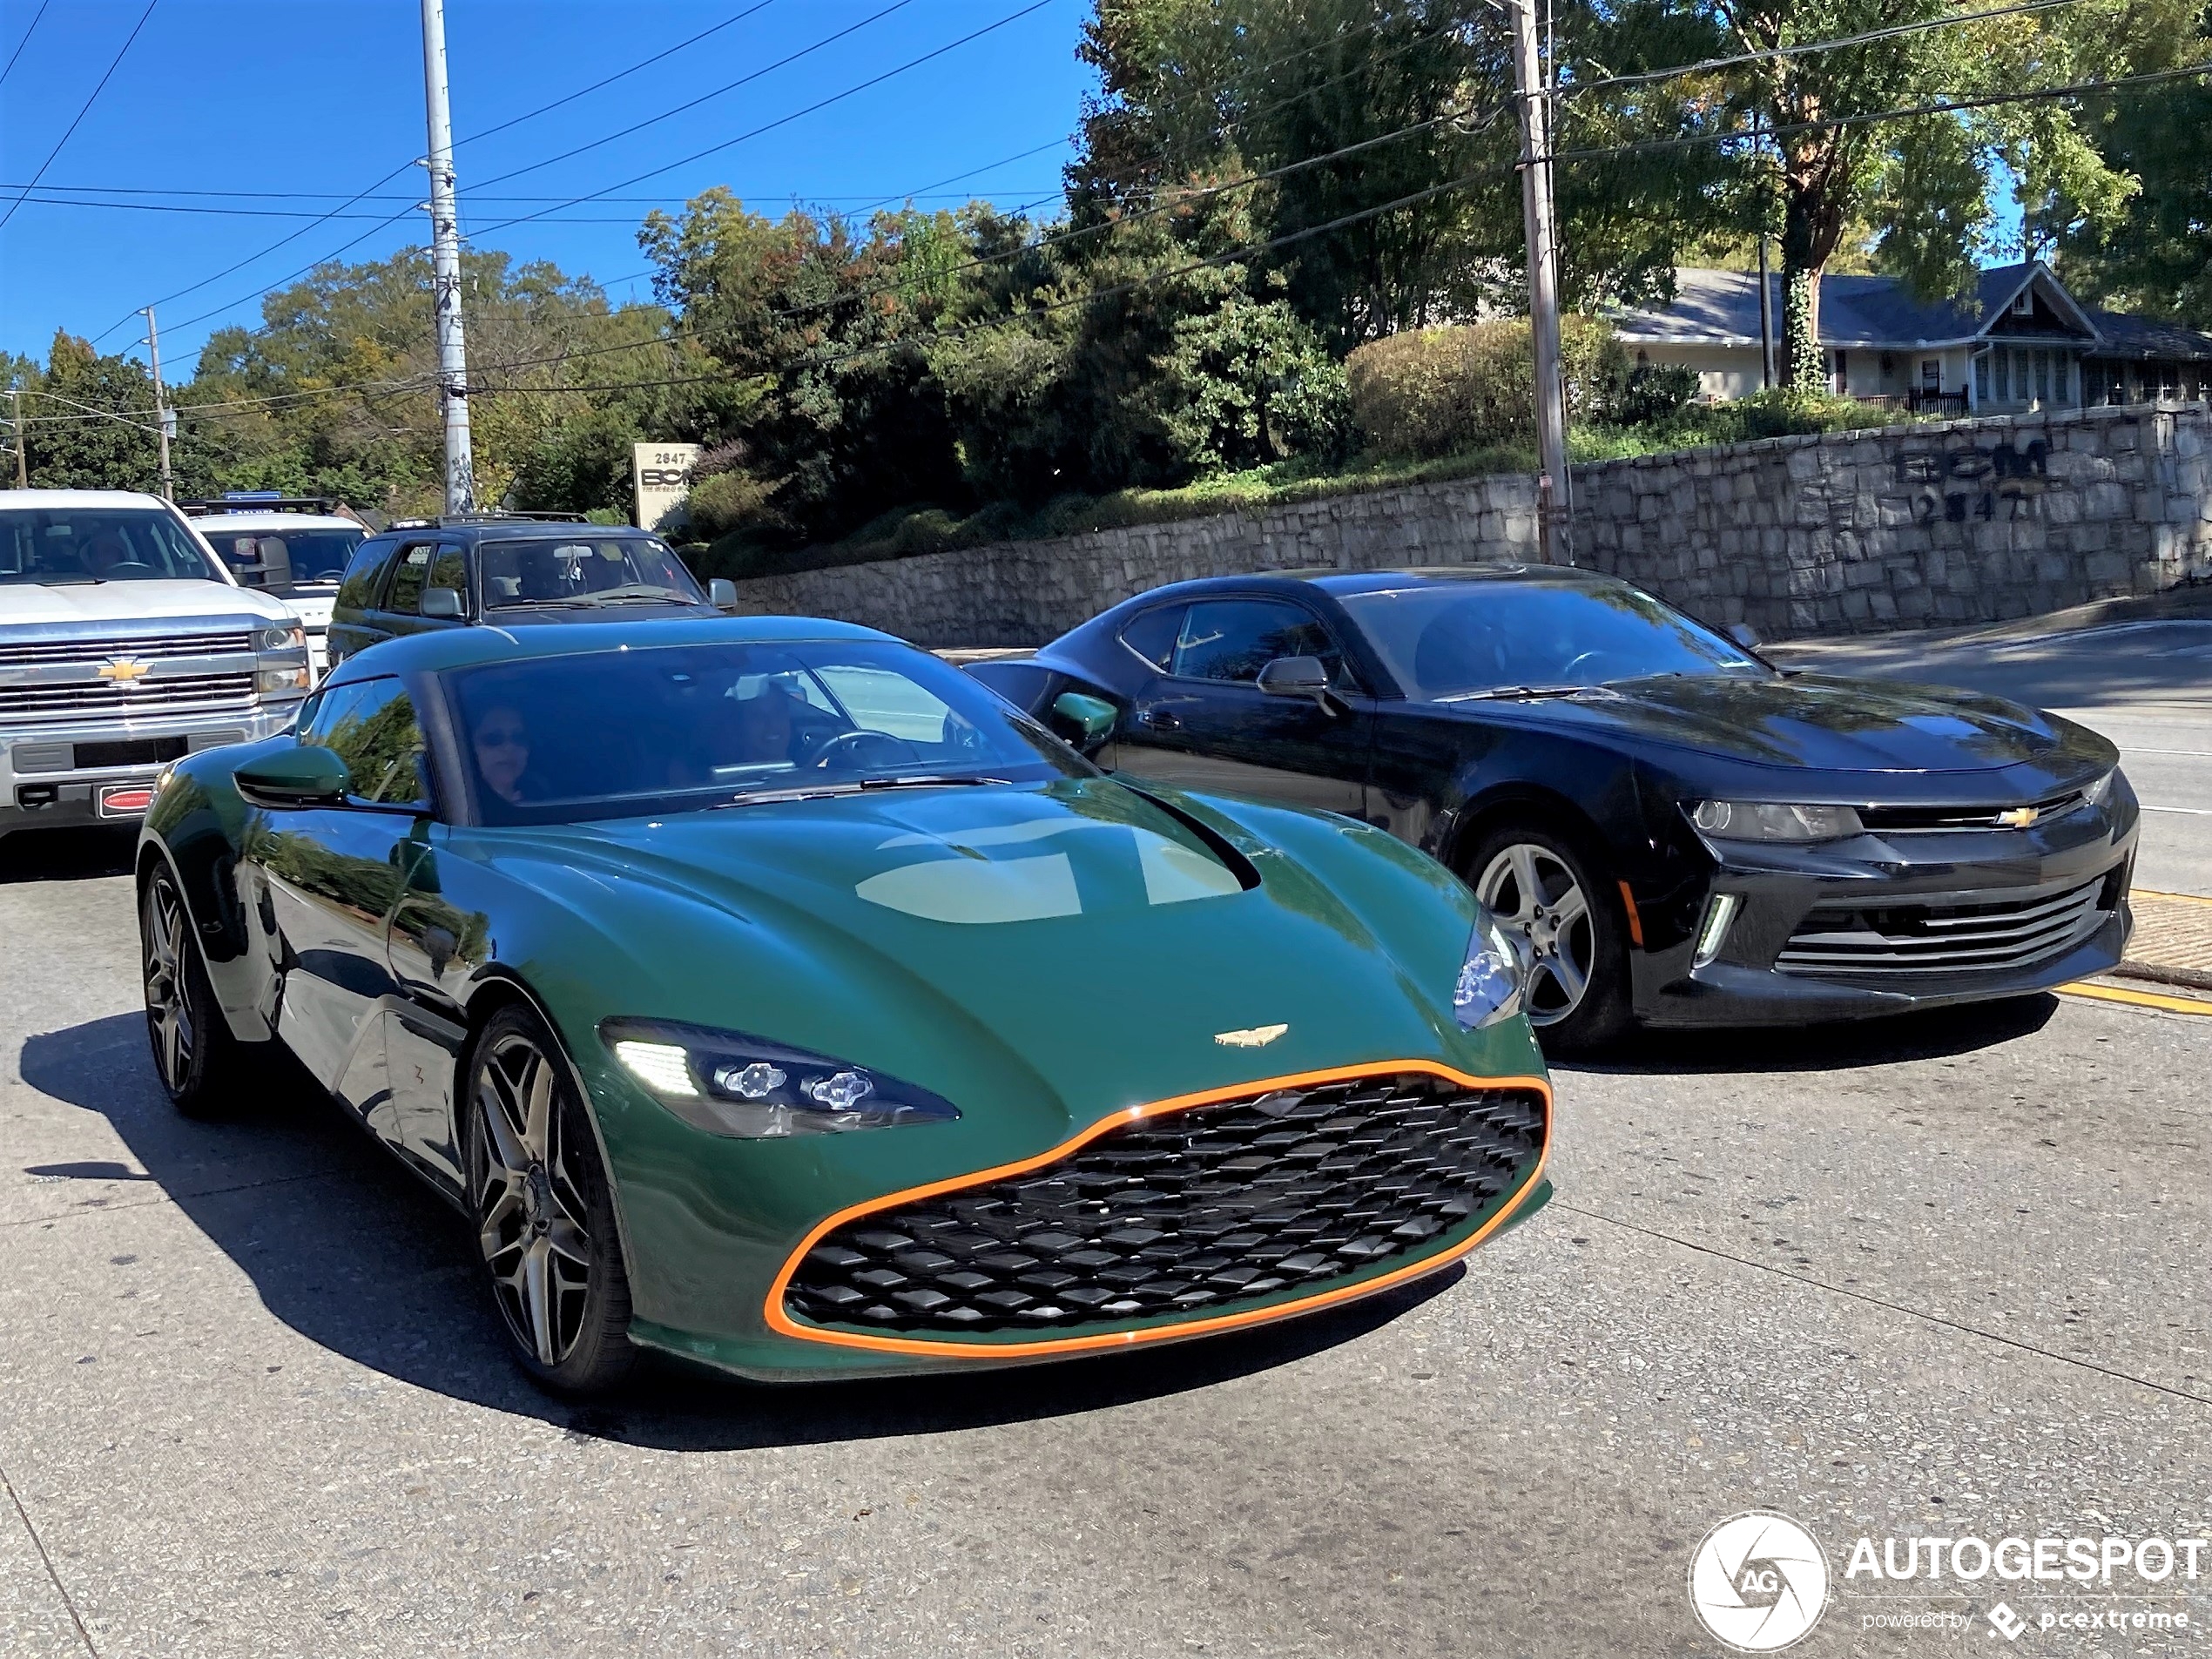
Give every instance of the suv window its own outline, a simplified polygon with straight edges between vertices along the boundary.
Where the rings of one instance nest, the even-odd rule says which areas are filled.
[[[396,550],[396,543],[388,540],[372,540],[362,543],[347,566],[335,601],[336,607],[359,611],[373,609],[382,571]]]
[[[468,579],[465,556],[461,548],[448,543],[434,547],[419,545],[408,549],[395,573],[391,593],[384,610],[396,615],[419,615],[421,596],[425,588],[448,588],[463,596],[464,614],[467,610]]]
[[[1320,659],[1332,685],[1347,687],[1352,682],[1341,652],[1318,620],[1301,607],[1285,602],[1263,599],[1230,599],[1193,603],[1176,638],[1170,671],[1177,677],[1251,684],[1266,663],[1280,658],[1305,656]]]
[[[302,728],[300,742],[329,748],[346,761],[351,776],[351,793],[359,799],[395,806],[424,806],[428,796],[425,745],[418,718],[398,678],[386,678],[334,686],[320,696]]]

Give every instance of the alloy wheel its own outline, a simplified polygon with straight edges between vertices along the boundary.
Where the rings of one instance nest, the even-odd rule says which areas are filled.
[[[481,1248],[494,1280],[496,1299],[516,1337],[543,1366],[554,1367],[569,1357],[583,1331],[591,1282],[591,1244],[585,1222],[590,1210],[570,1170],[555,1062],[528,1036],[510,1032],[480,1057],[472,1093],[481,1128],[481,1166],[476,1174],[475,1207]]]
[[[1477,896],[1507,929],[1522,937],[1531,965],[1525,1003],[1531,1023],[1540,1027],[1554,1024],[1574,1014],[1588,993],[1595,960],[1596,937],[1589,904],[1574,873],[1557,854],[1541,845],[1521,842],[1503,846],[1483,869],[1476,886]]]
[[[185,922],[181,898],[166,875],[155,878],[147,894],[143,965],[146,1013],[152,1049],[164,1082],[172,1093],[181,1093],[188,1087],[196,1035],[186,986]]]

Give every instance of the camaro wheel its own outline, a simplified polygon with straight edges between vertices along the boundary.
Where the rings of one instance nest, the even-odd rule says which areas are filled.
[[[1616,1035],[1627,1021],[1625,964],[1620,930],[1609,897],[1594,883],[1580,857],[1556,835],[1532,827],[1509,826],[1487,835],[1469,861],[1477,896],[1527,948],[1531,970],[1524,1004],[1532,1024],[1544,1031],[1552,1047],[1564,1049],[1595,1045]]]
[[[534,1012],[514,1006],[495,1014],[471,1051],[467,1099],[470,1190],[480,1246],[502,1319],[526,1369],[546,1386],[578,1393],[604,1390],[623,1376],[633,1356],[627,1338],[630,1303],[606,1176],[593,1132],[556,1038]]]
[[[141,904],[142,964],[149,1039],[158,1075],[177,1109],[186,1116],[207,1118],[237,1108],[244,1057],[217,1004],[180,892],[171,873],[164,867],[145,885]]]

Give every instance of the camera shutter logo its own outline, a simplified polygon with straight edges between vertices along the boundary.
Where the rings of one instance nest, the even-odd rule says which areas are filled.
[[[1708,1633],[1724,1644],[1743,1653],[1767,1653],[1786,1649],[1807,1635],[1817,1626],[1829,1597],[1830,1573],[1824,1553],[1808,1530],[1784,1516],[1767,1512],[1749,1512],[1723,1521],[1705,1536],[1692,1557],[1688,1584],[1693,1609]]]

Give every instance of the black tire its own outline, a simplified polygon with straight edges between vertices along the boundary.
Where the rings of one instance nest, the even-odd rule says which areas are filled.
[[[1542,1047],[1554,1054],[1588,1053],[1615,1042],[1632,1024],[1626,921],[1615,885],[1574,841],[1546,824],[1523,819],[1496,824],[1484,832],[1462,860],[1462,877],[1505,925],[1529,946],[1534,965],[1524,1002]]]
[[[178,1112],[204,1121],[235,1115],[249,1099],[249,1049],[233,1035],[214,996],[191,919],[174,877],[165,865],[157,867],[142,888],[139,916],[148,1034],[157,1074]]]
[[[628,1336],[631,1306],[608,1177],[590,1120],[559,1040],[533,1008],[511,1003],[495,1012],[470,1047],[457,1106],[463,1112],[470,1212],[492,1298],[517,1361],[536,1383],[552,1392],[581,1396],[604,1393],[622,1380],[635,1358]]]

